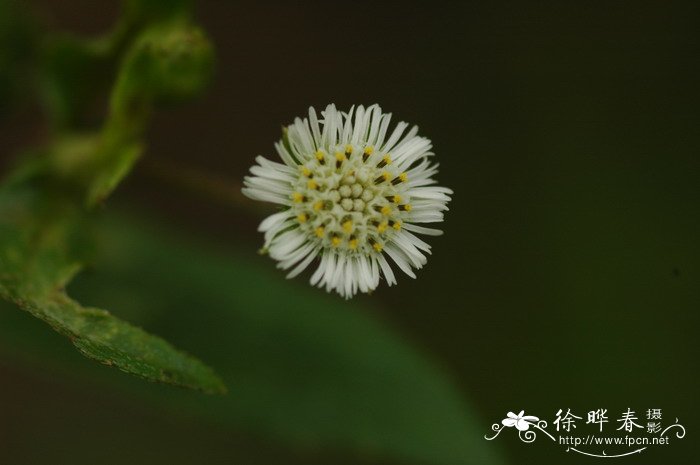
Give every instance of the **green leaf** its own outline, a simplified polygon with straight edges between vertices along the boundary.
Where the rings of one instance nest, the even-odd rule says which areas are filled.
[[[359,456],[396,460],[402,463],[457,465],[502,463],[494,444],[482,438],[491,423],[478,421],[464,395],[431,359],[406,342],[376,317],[379,309],[360,299],[349,303],[311,287],[301,279],[287,281],[269,260],[256,256],[253,248],[198,246],[173,235],[173,228],[155,227],[149,223],[119,216],[110,218],[98,229],[101,254],[94,259],[99,272],[81,275],[70,288],[84,302],[107,302],[129,313],[129,318],[146,324],[170,338],[201,349],[202,355],[219,367],[221,376],[235,388],[231,396],[204,398],[177,391],[157,392],[133,383],[130,389],[152,402],[238,431],[243,430],[275,438],[292,446],[352,451]]]
[[[89,252],[86,237],[89,227],[77,202],[55,189],[45,191],[42,182],[23,180],[19,182],[10,182],[0,189],[0,296],[15,303],[28,312],[46,322],[57,331],[67,337],[83,355],[102,363],[148,380],[196,389],[209,393],[221,393],[225,391],[224,383],[206,366],[196,359],[177,350],[163,340],[118,319],[105,310],[84,307],[67,296],[64,289],[80,268],[80,257]]]

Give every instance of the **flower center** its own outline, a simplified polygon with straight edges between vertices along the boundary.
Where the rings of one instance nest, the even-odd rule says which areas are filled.
[[[405,173],[400,173],[393,167],[390,154],[376,152],[373,147],[355,147],[349,145],[318,150],[306,163],[300,166],[300,175],[292,195],[292,206],[301,230],[325,248],[344,250],[351,253],[368,253],[381,252],[384,245],[396,231],[400,230],[403,218],[411,208],[405,195],[407,177]]]

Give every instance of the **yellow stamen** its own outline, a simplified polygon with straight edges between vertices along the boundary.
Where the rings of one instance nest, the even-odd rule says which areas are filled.
[[[405,211],[411,211],[412,207],[410,204],[405,204],[403,205],[399,205],[399,209]]]
[[[292,194],[292,198],[295,203],[299,203],[303,201],[304,200],[304,196],[301,193],[295,192]]]
[[[374,148],[373,146],[369,146],[365,148],[364,151],[365,154],[370,155],[374,152]]]
[[[323,201],[322,201],[318,200],[320,201],[315,202],[313,206],[314,211],[320,211],[323,207]]]
[[[402,182],[406,182],[407,180],[407,176],[406,172],[404,172],[400,174],[400,175],[393,179],[391,183],[394,185],[396,185]]]
[[[325,231],[323,226],[320,226],[315,229],[315,233],[317,237],[321,238],[325,237],[324,236]]]
[[[358,244],[358,240],[356,239],[351,239],[349,242],[349,248],[353,250],[357,248]]]
[[[353,228],[353,224],[351,220],[348,220],[342,224],[342,226],[343,230],[347,233],[349,233],[351,232]]]
[[[323,152],[324,151],[318,150],[315,155],[316,159],[319,161],[323,161],[325,156]]]
[[[387,216],[391,214],[392,210],[390,206],[388,205],[386,205],[381,208],[381,212],[382,214]]]
[[[312,190],[316,190],[318,188],[318,184],[312,179],[307,182],[307,187]]]
[[[397,231],[399,231],[401,229],[402,223],[399,221],[398,221],[393,224],[393,228]]]
[[[377,167],[382,168],[387,165],[391,163],[391,158],[389,154],[386,154],[378,164]]]
[[[336,160],[340,162],[342,162],[346,160],[346,155],[342,152],[339,151],[335,153]]]
[[[385,182],[389,181],[391,179],[391,175],[390,173],[385,171],[386,172],[384,172],[374,180],[375,184],[378,184],[384,181]]]
[[[306,214],[302,213],[297,216],[297,220],[301,223],[305,223],[307,220],[308,219]]]
[[[345,154],[349,156],[353,151],[353,146],[351,144],[347,144],[345,147]]]
[[[340,245],[342,241],[342,239],[338,236],[333,236],[331,240],[332,244],[332,246],[336,247]]]
[[[399,204],[400,203],[402,199],[400,195],[394,195],[393,198],[393,202],[397,204]]]
[[[388,226],[388,223],[386,222],[382,222],[382,223],[378,225],[377,229],[379,233],[384,233],[386,230]]]
[[[377,252],[381,252],[383,248],[381,244],[377,242],[376,241],[373,245],[373,247]]]
[[[301,169],[302,174],[306,177],[310,177],[312,172],[311,171],[310,169],[305,166],[302,166]]]

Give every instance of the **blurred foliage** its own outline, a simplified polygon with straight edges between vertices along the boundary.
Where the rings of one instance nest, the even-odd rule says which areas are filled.
[[[44,34],[41,41],[40,54],[40,90],[52,123],[58,131],[79,127],[91,129],[99,123],[99,112],[95,116],[94,102],[110,92],[116,76],[120,85],[130,84],[142,90],[140,98],[148,97],[147,92],[157,98],[183,99],[184,91],[190,91],[186,97],[199,93],[205,86],[213,57],[208,41],[198,29],[188,24],[190,2],[182,1],[165,2],[159,1],[125,1],[123,14],[113,30],[102,36],[94,38],[79,37],[67,32]],[[135,103],[129,98],[122,102],[122,94],[112,90],[111,106]],[[189,88],[181,89],[183,79],[188,80]],[[185,70],[186,77],[179,75]]]
[[[111,116],[116,120],[112,123],[121,127],[131,124],[129,119],[148,116],[148,110],[155,104],[161,105],[186,101],[200,94],[209,82],[213,69],[214,57],[211,45],[201,30],[179,22],[155,25],[139,36],[123,62],[111,100]]]
[[[293,445],[310,447],[321,444],[414,463],[455,464],[470,463],[487,465],[500,462],[482,436],[483,432],[459,392],[432,363],[371,316],[376,311],[279,280],[275,272],[245,259],[243,252],[194,245],[165,228],[130,216],[114,215],[104,218],[95,229],[99,251],[93,261],[96,271],[80,275],[69,289],[83,301],[105,303],[117,308],[131,308],[130,317],[189,347],[194,347],[216,366],[231,389],[229,396],[204,398],[181,391],[165,391],[120,379],[109,379],[110,383],[159,405],[186,412],[208,422],[273,436]],[[14,331],[27,325],[19,315],[1,312],[0,339],[7,346],[58,359],[94,379],[101,372],[57,351],[54,344],[36,340],[42,336],[33,331]]]
[[[164,101],[182,101],[201,92],[209,80],[213,59],[211,48],[202,32],[181,17],[174,19],[168,14],[162,21],[156,21],[134,34],[133,42],[124,53],[110,102],[110,109],[102,128],[94,132],[69,131],[67,127],[78,126],[73,117],[91,88],[83,84],[87,75],[98,82],[106,77],[95,68],[118,49],[113,35],[104,39],[82,41],[78,39],[60,36],[42,54],[43,62],[36,69],[46,72],[49,92],[49,116],[61,131],[44,147],[27,156],[0,190],[0,295],[48,323],[56,330],[69,338],[80,352],[93,359],[146,379],[217,393],[226,391],[223,383],[210,369],[197,360],[176,350],[164,341],[113,317],[104,310],[83,307],[68,297],[63,290],[80,268],[85,258],[86,226],[92,216],[89,208],[105,199],[129,171],[143,150],[142,138],[155,104]],[[124,33],[116,34],[123,41]]]

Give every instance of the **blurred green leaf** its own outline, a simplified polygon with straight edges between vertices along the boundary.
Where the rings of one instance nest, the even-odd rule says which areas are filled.
[[[144,151],[143,143],[137,138],[122,139],[115,137],[115,133],[104,132],[97,134],[90,133],[84,134],[71,134],[58,138],[46,152],[46,162],[48,171],[54,176],[63,180],[64,184],[71,185],[71,189],[84,189],[84,201],[89,208],[105,200],[128,174]]]
[[[214,62],[213,48],[203,31],[188,21],[189,2],[136,1],[126,3],[124,13],[113,29],[96,38],[83,38],[70,33],[53,33],[45,36],[42,44],[39,81],[51,121],[61,130],[79,127],[91,129],[100,124],[101,112],[97,109],[108,103],[114,119],[115,113],[124,128],[141,131],[150,116],[153,104],[179,103],[200,94],[210,81]],[[105,99],[114,84],[109,101]]]
[[[222,425],[270,436],[295,446],[318,447],[352,450],[360,456],[377,457],[409,463],[456,465],[502,463],[489,442],[483,440],[484,430],[460,392],[429,358],[408,344],[374,316],[376,309],[356,301],[352,305],[297,281],[287,281],[265,261],[258,260],[254,253],[193,245],[172,233],[173,228],[160,227],[120,216],[110,218],[98,229],[100,255],[94,260],[100,272],[81,274],[70,290],[83,301],[107,303],[126,312],[132,318],[189,347],[199,347],[232,387],[231,396],[203,398],[176,391],[156,392],[138,384],[130,387],[153,402],[169,405],[174,411],[187,412]]]
[[[149,109],[154,103],[159,105],[177,103],[188,100],[201,94],[211,80],[214,64],[214,53],[212,45],[202,30],[186,21],[177,20],[151,25],[138,35],[124,58],[116,84],[111,97],[111,122],[128,128],[134,119],[138,120],[150,116]]]
[[[32,180],[17,180],[6,183],[0,190],[0,295],[51,325],[54,329],[68,338],[82,354],[99,362],[151,381],[156,381],[200,390],[210,393],[220,393],[226,391],[223,383],[210,369],[194,358],[176,350],[166,342],[118,319],[102,309],[83,307],[65,294],[64,288],[80,268],[82,260],[89,251],[87,236],[90,231],[79,203],[71,198],[73,194],[43,187],[52,182],[42,179],[40,183]]]
[[[110,157],[106,160],[106,166],[103,166],[92,181],[87,194],[87,205],[94,205],[101,202],[108,197],[117,186],[129,173],[143,151],[143,146],[137,142],[114,149],[119,151],[116,156]]]

